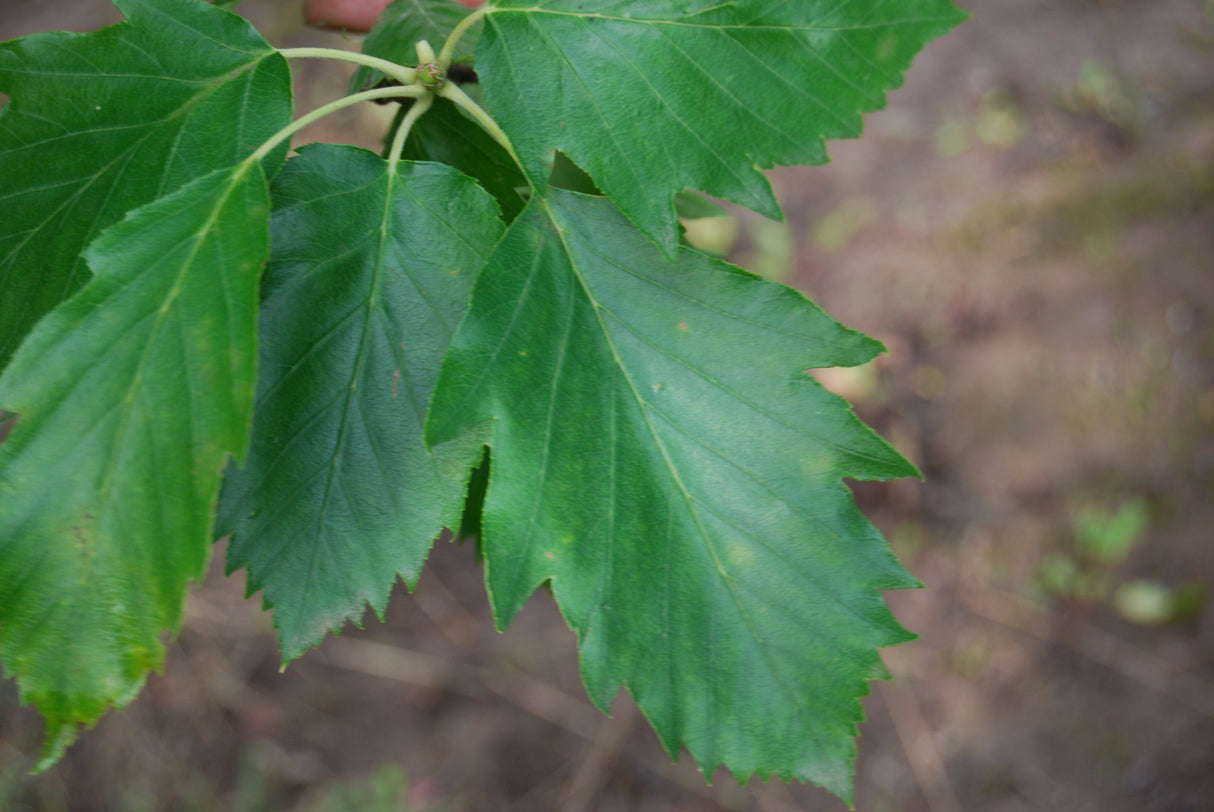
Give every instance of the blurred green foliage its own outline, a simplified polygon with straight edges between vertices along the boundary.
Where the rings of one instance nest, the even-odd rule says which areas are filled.
[[[1140,625],[1158,625],[1189,616],[1201,609],[1206,600],[1205,591],[1199,583],[1191,581],[1172,587],[1150,578],[1121,579],[1116,571],[1146,536],[1151,524],[1151,509],[1145,497],[1137,496],[1127,500],[1115,509],[1092,503],[1082,504],[1072,511],[1073,552],[1054,552],[1043,559],[1038,570],[1037,585],[1047,596],[1093,602],[1107,602],[1125,619]]]

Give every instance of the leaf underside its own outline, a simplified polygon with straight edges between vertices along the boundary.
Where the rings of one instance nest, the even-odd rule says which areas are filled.
[[[898,87],[914,53],[964,19],[948,0],[871,0],[861,3],[741,0],[498,0],[487,15],[475,58],[491,112],[511,138],[534,185],[546,184],[553,150],[560,150],[582,167],[633,222],[670,252],[678,239],[672,198],[683,189],[697,189],[778,219],[780,209],[760,168],[827,161],[823,139],[858,136],[862,113],[882,108],[886,91]]]
[[[502,231],[494,201],[468,177],[440,164],[402,163],[394,174],[385,160],[356,148],[312,145],[288,163],[274,181],[273,256],[263,284],[261,373],[251,449],[245,467],[228,470],[219,512],[218,533],[235,532],[228,553],[228,571],[247,566],[250,592],[262,590],[279,632],[284,662],[291,660],[348,620],[359,621],[368,603],[381,616],[397,574],[413,585],[434,538],[444,526],[458,526],[469,466],[481,459],[482,441],[470,435],[427,452],[422,443],[422,424],[443,356],[467,304],[472,283]]]
[[[216,169],[233,165],[291,120],[290,74],[285,62],[244,19],[197,0],[115,0],[127,21],[93,33],[46,33],[0,44],[0,90],[12,98],[0,115],[0,305],[0,370],[38,319],[88,281],[88,271],[80,254],[96,235],[128,212]]]
[[[551,189],[514,222],[478,280],[471,306],[446,359],[428,420],[428,438],[437,443],[491,427],[492,469],[483,518],[487,581],[497,622],[505,626],[538,586],[548,580],[562,612],[579,636],[584,681],[594,702],[605,709],[622,683],[627,686],[672,755],[684,741],[706,773],[724,762],[741,780],[753,772],[808,779],[848,798],[855,730],[867,681],[883,672],[875,649],[910,639],[887,611],[878,590],[915,586],[839,480],[902,477],[916,471],[805,372],[810,367],[863,364],[881,350],[877,342],[843,328],[797,293],[686,249],[672,263],[608,201]]]

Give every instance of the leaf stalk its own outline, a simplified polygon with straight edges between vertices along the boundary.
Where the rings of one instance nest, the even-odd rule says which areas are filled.
[[[492,6],[482,6],[461,20],[450,33],[442,48],[438,57],[438,62],[445,70],[449,67],[454,56],[455,49],[463,35],[478,21],[492,10]]]
[[[343,108],[374,99],[400,97],[422,98],[431,94],[429,90],[419,85],[411,84],[403,87],[394,86],[372,89],[338,99],[320,107],[297,119],[282,129],[260,146],[250,157],[249,161],[260,161],[281,143],[308,125]]]
[[[394,172],[396,166],[399,162],[409,133],[414,124],[424,113],[428,111],[433,102],[434,93],[426,93],[415,101],[397,127],[390,150],[388,159],[390,170]]]
[[[472,99],[455,83],[448,81],[437,88],[434,92],[438,95],[448,99],[466,112],[496,141],[501,145],[520,168],[525,170],[507,135],[492,117]]]
[[[406,85],[412,85],[417,79],[416,70],[390,61],[364,54],[334,49],[315,47],[301,47],[278,50],[286,58],[319,58],[349,62],[374,69]]]

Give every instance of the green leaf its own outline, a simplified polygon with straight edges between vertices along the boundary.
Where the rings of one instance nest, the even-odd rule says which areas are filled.
[[[428,420],[428,440],[439,444],[478,427],[491,429],[492,473],[483,515],[487,581],[496,618],[504,626],[546,580],[579,639],[584,681],[595,703],[606,709],[621,683],[627,686],[673,756],[683,741],[707,774],[724,762],[741,780],[753,772],[811,780],[848,799],[856,725],[867,680],[884,674],[876,649],[911,638],[890,615],[878,590],[915,586],[839,480],[900,477],[916,471],[806,372],[811,367],[862,364],[881,351],[880,343],[840,326],[797,293],[685,248],[671,262],[604,199],[551,190],[516,219],[478,280],[470,307],[445,361]]]
[[[677,215],[681,218],[689,220],[726,217],[729,215],[717,204],[700,194],[684,191],[676,195],[675,202]]]
[[[456,26],[471,13],[469,8],[451,0],[394,0],[383,12],[362,43],[362,53],[405,65],[417,65],[418,57],[415,45],[420,40],[426,40],[437,52]],[[453,61],[467,63],[471,62],[474,49],[482,27],[482,23],[477,23],[462,37]],[[355,87],[364,86],[373,80],[377,81],[382,75],[361,67],[353,76],[352,83]]]
[[[672,198],[685,188],[698,189],[778,219],[779,207],[759,167],[826,162],[824,138],[855,137],[861,132],[861,113],[883,107],[886,91],[897,87],[914,54],[930,39],[942,34],[965,18],[948,0],[875,0],[859,3],[764,0],[499,0],[488,13],[475,56],[491,111],[510,138],[536,188],[547,182],[553,149],[559,149],[581,166],[636,225],[672,252],[678,236]]]
[[[85,253],[95,278],[36,325],[0,380],[0,406],[20,415],[0,454],[0,637],[6,674],[17,678],[23,702],[35,702],[47,720],[48,737],[43,764],[53,763],[76,736],[78,723],[92,724],[110,704],[124,705],[139,690],[147,671],[163,663],[162,633],[179,626],[187,582],[203,574],[211,543],[211,517],[225,458],[244,453],[254,394],[257,280],[269,251],[269,194],[261,167],[247,163],[206,176],[143,208],[103,233]]]
[[[214,170],[235,164],[291,120],[291,88],[287,64],[244,19],[199,0],[116,0],[128,21],[90,34],[48,33],[0,44],[0,90],[13,99],[0,114],[0,287],[0,369],[39,318],[83,285],[89,277],[80,253],[98,233],[128,212]]]
[[[437,52],[456,26],[471,13],[468,7],[449,0],[394,0],[384,11],[363,42],[362,53],[413,66],[417,60],[415,42],[426,39]],[[481,26],[478,22],[461,40],[461,45],[453,61],[467,61],[471,58]]]
[[[422,442],[422,423],[444,353],[467,304],[472,283],[503,230],[493,200],[471,179],[439,164],[401,163],[394,173],[384,159],[354,147],[312,146],[288,164],[275,180],[274,255],[263,284],[261,365],[262,369],[251,450],[245,468],[229,470],[220,507],[219,532],[236,531],[227,556],[229,570],[248,566],[250,592],[263,590],[266,605],[273,608],[285,662],[293,659],[348,620],[359,621],[369,603],[381,617],[397,573],[414,585],[432,542],[444,525],[458,526],[470,466],[482,458],[483,441],[473,436],[458,438],[427,453]]]
[[[1088,559],[1107,564],[1118,564],[1126,558],[1150,526],[1151,512],[1148,502],[1142,497],[1134,497],[1119,507],[1115,512],[1098,505],[1083,505],[1074,512],[1072,517],[1078,549]]]
[[[409,133],[404,153],[407,158],[447,164],[474,178],[494,196],[507,218],[512,220],[522,209],[526,201],[521,192],[527,189],[527,182],[509,154],[477,124],[466,117],[449,101],[439,98],[414,125]]]

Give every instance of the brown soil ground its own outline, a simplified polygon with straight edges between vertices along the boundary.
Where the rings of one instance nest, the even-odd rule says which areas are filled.
[[[1214,810],[1214,603],[1214,356],[1214,5],[1202,0],[965,0],[974,19],[927,50],[860,140],[834,144],[832,165],[773,172],[790,225],[777,231],[742,213],[734,257],[784,277],[845,323],[885,340],[890,352],[869,368],[824,377],[923,469],[926,480],[856,486],[857,498],[927,589],[888,595],[895,612],[921,639],[885,653],[895,681],[875,684],[859,744],[857,807],[873,811]],[[18,707],[11,681],[0,687],[0,810],[842,810],[842,803],[813,787],[753,781],[742,788],[724,772],[708,787],[685,755],[673,766],[625,695],[608,718],[593,710],[580,684],[573,640],[547,595],[539,594],[505,635],[494,632],[472,550],[442,542],[414,595],[399,589],[385,621],[328,642],[281,674],[269,619],[218,566],[193,595],[166,668],[128,709],[106,716],[49,774],[27,776],[41,739],[38,715]],[[88,29],[117,17],[97,0],[2,0],[0,39],[49,28]],[[248,2],[247,11],[277,45],[340,44],[340,37],[302,30],[296,3]],[[1102,561],[1089,553],[1093,519],[1144,510],[1149,519],[1123,559]],[[303,107],[340,94],[344,81],[308,64],[300,91]],[[359,117],[316,137],[372,143],[379,122]],[[1178,604],[1149,623],[1133,590]]]

